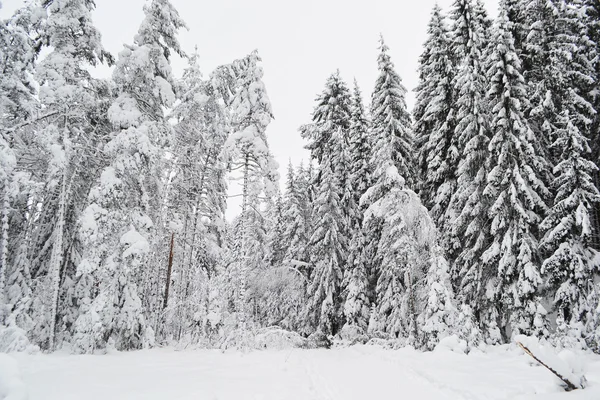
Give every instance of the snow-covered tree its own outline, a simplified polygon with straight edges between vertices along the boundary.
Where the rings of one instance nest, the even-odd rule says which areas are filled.
[[[334,143],[333,136],[341,129],[344,137],[344,139],[350,126],[351,120],[351,99],[349,90],[346,84],[342,79],[339,70],[327,79],[324,90],[316,99],[317,103],[312,115],[312,123],[302,126],[300,129],[301,136],[309,141],[307,147],[311,152],[311,157],[317,161],[318,165],[322,165],[322,160],[325,155],[330,156],[334,150]],[[318,185],[320,178],[318,173],[316,182]]]
[[[592,180],[592,175],[597,169],[596,164],[586,158],[590,151],[588,142],[572,121],[569,114],[565,112],[560,117],[564,125],[558,132],[558,137],[553,145],[553,149],[559,156],[559,161],[554,170],[555,179],[554,184],[556,194],[551,208],[541,226],[545,233],[541,246],[550,255],[544,261],[542,267],[542,276],[548,280],[555,307],[565,323],[572,326],[581,321],[585,323],[595,311],[588,308],[587,299],[590,291],[594,290],[594,276],[598,270],[595,264],[596,252],[590,245],[592,229],[590,215],[594,205],[600,200],[600,195]]]
[[[307,250],[309,235],[305,213],[306,203],[306,195],[301,180],[302,170],[295,172],[291,162],[288,168],[285,193],[285,201],[283,207],[283,220],[284,228],[283,237],[287,247],[284,258],[287,263],[293,264],[297,262],[305,263],[308,262],[308,255]],[[308,275],[308,271],[303,267],[298,268]]]
[[[453,263],[451,277],[457,287],[457,277],[464,275],[471,270],[479,268],[481,255],[487,244],[487,209],[482,193],[486,183],[489,134],[485,94],[487,83],[483,62],[486,49],[485,27],[472,0],[455,0],[450,18],[454,21],[453,40],[453,51],[458,60],[458,70],[453,82],[456,112],[455,117],[454,143],[459,155],[457,174],[457,185],[450,202],[451,231],[445,234],[451,235],[446,246],[447,255]],[[456,291],[464,298],[473,297],[473,292],[469,290]]]
[[[349,217],[350,239],[348,255],[347,271],[343,285],[345,294],[344,313],[347,325],[352,326],[364,333],[367,327],[369,316],[369,260],[363,257],[363,251],[366,238],[362,228],[362,222],[365,209],[360,206],[360,199],[371,185],[371,166],[372,140],[361,93],[356,80],[352,94],[351,111],[350,140],[350,180],[353,191],[352,213]]]
[[[40,102],[55,115],[44,128],[44,135],[50,138],[48,152],[52,155],[55,168],[48,176],[46,184],[47,194],[43,196],[41,212],[53,221],[45,228],[42,224],[40,228],[49,230],[40,232],[38,237],[47,243],[53,243],[48,257],[35,258],[40,264],[34,268],[46,270],[44,292],[38,293],[47,308],[46,320],[48,325],[44,345],[51,349],[55,348],[56,321],[66,321],[59,317],[60,274],[62,266],[66,264],[63,259],[65,252],[64,246],[74,234],[74,217],[71,213],[80,209],[71,205],[76,200],[72,194],[72,190],[80,190],[83,164],[88,156],[96,150],[94,146],[96,133],[88,122],[91,116],[98,108],[102,84],[92,79],[87,67],[106,61],[112,64],[112,57],[102,48],[100,33],[94,26],[90,15],[95,3],[83,0],[75,1],[54,0],[41,2],[47,13],[42,30],[42,42],[52,49],[36,66],[35,77],[40,85],[39,94]],[[38,242],[33,245],[38,248],[45,245]],[[64,305],[60,310],[66,312]],[[66,329],[62,325],[59,330]]]
[[[441,249],[438,249],[433,252],[430,266],[426,276],[425,288],[427,288],[421,301],[425,303],[418,320],[422,334],[421,345],[428,350],[432,350],[438,344],[440,340],[456,332],[457,327],[462,327],[457,322],[458,314],[454,302],[454,297],[449,275],[449,267],[447,262],[441,253]]]
[[[520,72],[521,64],[514,48],[512,35],[508,27],[506,14],[501,11],[490,72],[491,88],[488,95],[493,117],[491,125],[492,137],[489,143],[490,159],[490,169],[484,194],[486,201],[490,206],[489,210],[491,242],[483,255],[484,268],[473,268],[461,274],[461,286],[467,291],[476,295],[473,299],[480,304],[484,301],[483,296],[487,296],[488,304],[481,318],[485,321],[491,321],[492,309],[499,300],[513,334],[547,335],[545,312],[540,302],[538,287],[543,283],[540,275],[541,257],[538,247],[537,228],[546,209],[544,201],[548,191],[539,175],[540,157],[532,144],[533,134],[523,113],[523,106],[528,102],[525,82]]]
[[[321,161],[320,172],[321,180],[317,189],[314,207],[314,218],[315,222],[314,231],[309,241],[310,251],[310,261],[313,266],[313,272],[308,290],[307,321],[308,326],[327,335],[335,334],[342,327],[341,292],[344,262],[347,252],[347,238],[340,233],[344,226],[343,213],[340,203],[339,188],[330,156],[326,153]]]
[[[449,207],[451,197],[456,187],[456,178],[459,153],[454,139],[455,113],[453,105],[453,80],[455,73],[455,62],[452,52],[450,35],[440,7],[435,5],[428,27],[428,38],[425,44],[425,48],[420,58],[419,76],[420,82],[416,89],[417,99],[413,113],[415,120],[415,133],[418,153],[419,185],[420,196],[429,210],[440,231],[446,233],[449,223]]]
[[[176,31],[186,25],[168,0],[154,0],[144,7],[145,16],[132,45],[127,45],[120,54],[113,76],[119,94],[108,111],[109,120],[118,130],[112,134],[104,150],[110,160],[89,195],[89,204],[79,220],[79,233],[86,248],[76,271],[84,280],[92,279],[96,287],[83,302],[82,313],[76,322],[75,344],[86,352],[104,346],[109,340],[119,349],[141,348],[154,342],[154,333],[147,318],[157,311],[158,293],[149,291],[157,287],[158,277],[150,257],[159,232],[162,191],[161,172],[161,161],[172,134],[172,128],[166,120],[163,109],[171,106],[175,102],[174,81],[169,63],[170,52],[184,55],[176,38]],[[143,301],[148,308],[149,314],[145,315]]]
[[[396,138],[393,142],[393,150],[392,157],[399,174],[405,179],[407,186],[413,188],[416,181],[414,166],[415,167],[414,137],[411,128],[411,117],[407,110],[405,98],[407,92],[400,77],[394,69],[394,65],[388,53],[389,49],[381,36],[378,59],[378,67],[379,73],[371,99],[371,110],[372,128],[374,137],[392,135]]]
[[[266,137],[266,129],[272,118],[271,105],[262,79],[263,71],[259,64],[261,60],[256,50],[246,57],[233,63],[232,68],[217,72],[222,76],[232,73],[230,81],[233,95],[227,102],[231,115],[232,132],[225,143],[221,156],[231,170],[241,170],[242,204],[240,217],[240,246],[236,254],[232,269],[239,271],[239,285],[237,307],[240,330],[245,331],[248,311],[246,291],[249,273],[255,273],[264,263],[266,250],[265,219],[261,205],[271,200],[275,194],[275,183],[278,178],[277,165],[269,149]]]

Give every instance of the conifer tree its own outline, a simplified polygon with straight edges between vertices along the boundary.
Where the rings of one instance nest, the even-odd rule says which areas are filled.
[[[316,98],[317,104],[312,115],[312,123],[301,127],[300,130],[302,137],[309,141],[307,147],[311,152],[311,158],[316,160],[318,165],[322,165],[322,160],[325,155],[331,156],[335,146],[333,136],[338,130],[342,130],[342,136],[345,137],[350,126],[351,116],[351,100],[349,91],[346,84],[342,79],[339,70],[327,79],[324,91]],[[318,172],[316,183],[318,185],[320,180]]]
[[[49,180],[46,184],[49,193],[42,198],[42,213],[53,222],[40,228],[48,231],[40,231],[36,236],[42,241],[51,241],[52,247],[48,258],[43,257],[34,259],[41,264],[34,267],[45,270],[47,284],[43,291],[36,294],[42,298],[47,313],[44,346],[53,350],[55,346],[56,322],[66,320],[59,317],[60,275],[65,251],[64,245],[75,232],[73,222],[77,217],[69,213],[81,210],[71,205],[75,199],[71,190],[86,191],[90,186],[80,187],[84,160],[96,150],[93,145],[95,141],[93,128],[86,123],[99,106],[99,93],[101,85],[92,79],[85,65],[94,66],[105,61],[112,64],[112,57],[102,48],[100,33],[94,26],[90,15],[95,5],[88,1],[55,1],[42,1],[48,15],[43,24],[42,41],[53,50],[37,64],[35,75],[40,85],[39,96],[40,102],[57,117],[45,127],[45,135],[51,138],[54,155],[59,150],[61,160],[54,160],[56,168],[49,176]],[[34,246],[39,248],[45,244],[33,242]]]
[[[453,41],[453,51],[458,59],[458,70],[453,82],[456,113],[455,119],[456,123],[453,137],[459,156],[457,175],[457,186],[450,202],[452,222],[446,247],[449,259],[453,262],[452,275],[453,283],[458,287],[457,279],[467,271],[478,268],[480,257],[488,242],[486,218],[487,208],[482,193],[486,183],[489,132],[485,94],[487,83],[483,61],[486,49],[485,26],[472,0],[455,0],[450,18],[454,21]],[[467,298],[474,294],[469,291],[456,291]]]
[[[585,323],[591,319],[594,311],[588,308],[587,299],[594,287],[594,276],[597,267],[593,263],[596,253],[590,244],[592,230],[590,214],[594,206],[600,199],[600,195],[592,180],[592,175],[597,169],[596,164],[586,158],[590,151],[587,140],[571,120],[569,115],[567,111],[561,117],[563,128],[558,131],[558,137],[553,146],[553,150],[560,155],[554,171],[556,177],[554,183],[556,193],[553,204],[540,228],[546,232],[541,244],[549,256],[543,261],[542,274],[549,282],[555,308],[566,324],[572,327],[579,322]]]
[[[133,45],[127,45],[120,54],[113,76],[119,94],[107,113],[113,125],[119,128],[111,137],[104,149],[111,160],[89,194],[89,203],[80,220],[80,234],[86,249],[78,266],[78,275],[89,275],[98,287],[85,301],[82,314],[76,322],[75,344],[83,351],[91,351],[97,346],[105,346],[108,339],[119,349],[137,349],[152,344],[155,334],[150,324],[158,307],[158,273],[147,265],[152,265],[150,256],[159,233],[162,190],[161,175],[161,160],[172,136],[172,129],[165,117],[163,109],[172,105],[175,100],[174,81],[169,65],[170,52],[184,55],[175,36],[178,29],[186,26],[169,0],[154,0],[144,7],[145,18],[135,36]],[[150,312],[145,315],[144,308]]]
[[[225,68],[224,74],[232,71],[230,92],[235,94],[226,102],[231,109],[232,132],[225,143],[221,156],[231,170],[241,169],[242,178],[242,202],[240,218],[240,236],[241,244],[235,256],[233,269],[239,272],[239,289],[236,307],[239,329],[245,334],[248,310],[246,292],[249,274],[254,273],[264,264],[266,251],[265,218],[262,205],[271,201],[275,194],[275,183],[278,178],[277,165],[269,149],[266,136],[266,128],[273,117],[270,102],[262,79],[263,71],[259,64],[261,59],[255,50],[246,57],[233,63],[232,68]]]
[[[546,310],[542,307],[538,289],[542,283],[540,274],[541,256],[538,247],[537,228],[546,209],[544,201],[548,191],[538,173],[539,155],[532,144],[533,134],[523,112],[523,106],[528,102],[525,82],[520,72],[521,64],[514,48],[512,35],[509,29],[505,12],[501,12],[490,72],[491,88],[488,95],[493,117],[491,127],[493,135],[489,143],[490,157],[490,169],[484,194],[490,206],[489,213],[491,242],[483,255],[485,269],[466,270],[461,277],[461,285],[467,292],[476,294],[475,301],[480,304],[488,299],[486,309],[481,317],[485,324],[493,323],[494,310],[489,310],[499,301],[513,334],[548,335],[545,318]],[[487,299],[483,299],[483,288],[494,288],[493,292],[487,289]]]
[[[378,59],[378,67],[379,73],[372,96],[371,105],[372,128],[374,137],[392,135],[396,138],[393,142],[394,146],[392,156],[399,173],[405,180],[408,187],[414,187],[416,180],[414,172],[414,138],[411,129],[411,118],[406,106],[405,97],[407,91],[403,85],[402,80],[395,70],[391,58],[388,53],[389,49],[385,43],[383,37],[380,37],[380,43]]]
[[[343,276],[343,265],[347,249],[347,238],[340,233],[344,224],[340,201],[339,189],[333,166],[329,155],[325,154],[320,167],[321,180],[317,190],[314,208],[315,216],[315,223],[314,232],[310,239],[310,259],[314,269],[310,285],[308,289],[307,323],[314,329],[326,335],[335,334],[342,327],[341,292],[341,287]]]
[[[428,28],[428,38],[425,44],[425,48],[420,58],[419,76],[420,82],[416,90],[417,100],[414,111],[415,125],[415,132],[419,157],[418,164],[420,179],[420,196],[429,210],[440,231],[446,233],[449,223],[449,203],[456,186],[456,178],[459,153],[454,139],[455,117],[455,110],[453,106],[453,81],[455,73],[455,62],[452,52],[450,34],[440,7],[435,5]]]
[[[305,211],[306,204],[304,199],[305,193],[302,187],[301,176],[298,174],[304,171],[295,172],[291,162],[288,166],[285,195],[285,200],[283,208],[283,216],[284,232],[282,232],[287,247],[284,259],[293,265],[299,262],[304,263],[308,261],[307,247],[308,243],[308,232],[306,224]],[[305,268],[298,268],[306,273]]]
[[[370,185],[372,172],[371,167],[372,140],[365,112],[361,92],[355,80],[352,99],[350,137],[350,148],[351,158],[350,177],[353,196],[354,213],[350,217],[350,240],[347,270],[343,286],[345,294],[344,313],[347,325],[352,326],[365,334],[369,317],[369,300],[368,296],[369,282],[369,259],[363,256],[363,250],[366,239],[362,224],[365,208],[360,206],[360,200]]]

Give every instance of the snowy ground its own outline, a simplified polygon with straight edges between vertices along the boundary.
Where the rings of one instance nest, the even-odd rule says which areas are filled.
[[[393,351],[370,346],[355,346],[330,350],[295,350],[238,352],[200,351],[180,351],[165,349],[92,356],[88,355],[78,356],[62,354],[46,355],[14,355],[30,400],[122,400],[126,399],[171,400],[276,400],[431,399],[441,400],[446,399],[600,399],[600,357],[586,357],[583,363],[589,383],[588,389],[564,393],[556,380],[545,368],[532,365],[529,358],[515,348],[499,348],[487,353],[465,355],[447,351],[422,353],[409,349]]]

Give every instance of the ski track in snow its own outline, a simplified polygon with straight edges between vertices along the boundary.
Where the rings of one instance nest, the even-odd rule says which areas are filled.
[[[398,398],[413,398],[421,400],[461,400],[600,399],[600,356],[590,356],[587,378],[590,384],[589,389],[565,394],[550,373],[541,367],[531,365],[527,357],[516,351],[497,351],[467,355],[444,351],[421,353],[411,349],[387,350],[370,346],[355,347],[327,350],[296,350],[235,352],[231,351],[154,349],[153,350],[103,355],[15,355],[31,400],[125,400],[136,399],[159,400],[354,400]]]

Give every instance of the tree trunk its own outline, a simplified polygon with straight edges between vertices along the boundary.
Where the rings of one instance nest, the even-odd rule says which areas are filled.
[[[165,289],[163,305],[163,310],[167,308],[171,279],[173,262],[174,250],[174,233],[172,233],[171,238],[167,272]]]
[[[55,335],[60,279],[60,271],[63,257],[62,246],[64,230],[66,199],[66,190],[67,173],[65,169],[63,174],[59,198],[59,204],[56,227],[54,231],[54,241],[51,255],[49,272],[51,293],[50,298],[50,326],[48,346],[48,350],[54,350],[55,344]]]
[[[7,275],[7,263],[8,259],[7,255],[8,249],[8,232],[9,228],[8,221],[9,209],[8,178],[6,178],[4,185],[4,194],[3,198],[1,227],[2,231],[2,237],[0,245],[0,321],[0,325],[4,324],[7,315],[5,315],[8,311],[6,305],[5,287]]]

